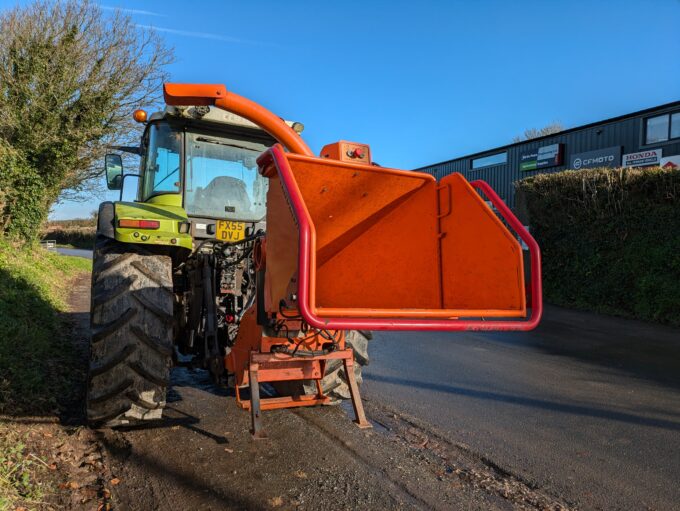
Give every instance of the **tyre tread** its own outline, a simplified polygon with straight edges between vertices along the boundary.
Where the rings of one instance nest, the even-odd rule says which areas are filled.
[[[93,425],[111,427],[136,424],[160,417],[160,411],[164,406],[173,351],[172,342],[174,296],[172,282],[172,262],[169,256],[154,253],[137,245],[124,243],[98,235],[95,245],[92,280],[91,323],[92,327],[90,367],[88,377],[87,410],[88,422]]]

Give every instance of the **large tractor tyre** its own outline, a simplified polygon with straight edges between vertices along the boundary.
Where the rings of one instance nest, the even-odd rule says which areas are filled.
[[[110,427],[139,424],[149,420],[161,418],[169,382],[169,373],[173,351],[173,305],[172,262],[169,256],[154,254],[140,246],[118,242],[105,236],[98,236],[95,245],[92,279],[90,360],[87,395],[87,418],[90,425]]]
[[[348,384],[342,360],[332,360],[326,364],[325,374],[321,381],[322,392],[331,398],[331,404],[339,404],[342,400],[351,398]],[[354,350],[354,373],[358,384],[362,384],[362,367],[369,364],[368,347],[368,340],[372,338],[371,332],[365,331],[347,331],[345,335],[346,345]],[[303,381],[285,381],[273,382],[272,386],[279,395],[285,396],[303,394],[317,394],[317,388],[313,379]]]
[[[332,360],[327,364],[325,374],[321,382],[322,389],[325,394],[332,398],[335,403],[339,403],[341,400],[350,399],[350,392],[344,367],[341,360]],[[368,342],[371,337],[371,332],[352,330],[346,332],[345,341],[347,346],[352,348],[354,352],[354,373],[358,385],[362,384],[362,367],[369,364],[368,346]],[[311,392],[315,392],[315,385],[310,385],[314,390]]]

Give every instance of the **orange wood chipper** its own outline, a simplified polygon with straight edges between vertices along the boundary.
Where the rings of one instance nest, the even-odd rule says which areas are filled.
[[[221,252],[240,245],[250,247],[243,257],[250,260],[254,295],[241,314],[223,314],[237,324],[237,331],[220,356],[228,373],[234,373],[237,404],[251,412],[253,436],[264,437],[261,412],[268,409],[326,404],[330,401],[320,384],[330,364],[343,364],[358,427],[371,427],[364,413],[355,376],[353,349],[345,343],[346,332],[382,330],[530,330],[538,324],[542,310],[540,252],[536,242],[493,190],[484,181],[469,182],[457,172],[438,181],[429,174],[381,167],[372,162],[369,145],[342,141],[325,146],[316,157],[292,126],[266,109],[218,85],[165,84],[165,103],[175,108],[220,109],[253,123],[276,141],[257,156],[258,176],[266,178],[266,232],[251,232],[236,241],[220,240]],[[260,383],[304,382],[308,391],[270,397],[261,396]],[[530,278],[526,278],[521,240],[529,250]],[[209,315],[201,324],[210,325]]]

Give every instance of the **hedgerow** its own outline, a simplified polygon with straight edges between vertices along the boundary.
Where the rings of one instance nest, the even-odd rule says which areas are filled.
[[[39,233],[41,225],[47,215],[51,202],[44,192],[45,184],[36,170],[27,164],[22,154],[0,141],[0,231],[10,236],[28,240],[34,239]]]
[[[76,0],[53,1],[36,0],[3,10],[0,14],[0,142],[3,147],[0,157],[0,236],[31,242],[39,236],[41,224],[46,221],[50,207],[59,199],[88,198],[101,187],[102,160],[110,145],[127,145],[138,139],[140,127],[131,117],[133,109],[152,105],[159,96],[162,82],[168,77],[164,67],[172,60],[172,52],[157,32],[137,25],[131,17],[121,11],[106,12],[96,2]]]
[[[46,240],[53,240],[59,245],[68,245],[82,249],[93,249],[96,233],[96,226],[70,227],[65,227],[58,225],[50,224],[42,231],[42,238]]]
[[[545,299],[555,304],[676,325],[680,325],[680,170],[658,168],[630,169],[612,169],[605,168],[538,175],[516,183],[518,199],[526,206],[532,231],[542,249]]]

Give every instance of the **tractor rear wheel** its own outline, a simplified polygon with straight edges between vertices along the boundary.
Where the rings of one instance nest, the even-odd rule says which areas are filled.
[[[341,360],[332,360],[327,365],[325,374],[321,382],[323,392],[337,402],[344,399],[350,399],[350,394],[349,387],[343,364]],[[370,332],[352,330],[345,333],[345,341],[347,346],[352,348],[354,352],[354,373],[358,385],[362,384],[362,367],[369,364],[368,343],[370,337]],[[313,387],[315,393],[315,386],[311,385],[310,391]]]
[[[155,254],[138,245],[121,243],[103,236],[98,236],[95,246],[92,279],[90,360],[87,396],[87,417],[90,425],[111,427],[136,424],[161,417],[164,405],[173,351],[173,307],[172,262],[169,256]]]
[[[343,400],[351,398],[348,384],[342,360],[332,360],[326,364],[325,374],[321,381],[322,392],[331,398],[331,404],[338,404]],[[362,367],[369,364],[368,347],[368,340],[372,338],[371,332],[351,330],[345,333],[346,346],[352,348],[354,352],[354,373],[358,385],[362,384]],[[302,381],[285,381],[273,382],[272,386],[279,395],[284,396],[303,394],[317,394],[317,388],[314,380],[306,380]]]

